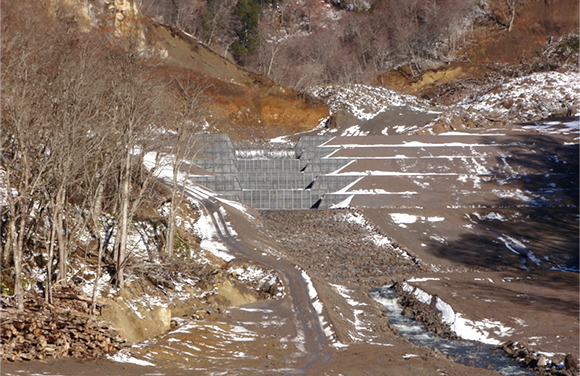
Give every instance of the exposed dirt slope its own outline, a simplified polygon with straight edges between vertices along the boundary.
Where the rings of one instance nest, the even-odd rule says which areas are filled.
[[[152,40],[165,57],[161,61],[158,68],[161,75],[174,71],[190,71],[209,85],[212,96],[212,108],[214,125],[222,131],[226,131],[234,138],[269,138],[284,134],[306,131],[315,127],[329,115],[326,105],[292,90],[277,86],[268,78],[248,71],[223,58],[195,39],[180,31],[156,23],[152,28]]]

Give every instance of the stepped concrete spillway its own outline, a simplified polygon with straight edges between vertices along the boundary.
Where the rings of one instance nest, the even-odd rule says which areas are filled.
[[[192,163],[204,170],[204,174],[190,175],[190,180],[218,193],[222,197],[242,202],[258,209],[306,209],[315,208],[326,209],[350,197],[339,191],[356,181],[359,177],[331,175],[354,160],[348,158],[340,158],[326,159],[327,155],[336,151],[336,147],[321,147],[332,137],[324,136],[305,136],[300,139],[294,148],[264,148],[236,149],[227,134],[213,135],[206,134],[195,136],[194,144],[199,150]]]

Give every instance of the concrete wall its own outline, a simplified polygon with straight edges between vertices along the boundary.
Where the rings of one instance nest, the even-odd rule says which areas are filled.
[[[343,195],[331,194],[354,182],[357,177],[350,177],[326,175],[342,167],[352,160],[344,158],[338,159],[321,159],[337,149],[319,147],[323,143],[328,141],[331,137],[323,136],[306,136],[301,138],[294,148],[235,149],[229,137],[225,134],[211,135],[194,135],[191,147],[196,149],[196,158],[191,161],[214,175],[208,176],[194,176],[189,180],[216,192],[225,198],[243,202],[258,209],[307,209],[315,207],[327,208],[347,198]]]

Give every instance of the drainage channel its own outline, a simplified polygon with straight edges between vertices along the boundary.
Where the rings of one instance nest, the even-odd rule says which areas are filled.
[[[425,329],[423,325],[417,321],[402,315],[403,309],[398,302],[397,296],[392,286],[386,286],[375,288],[370,294],[373,299],[383,305],[387,310],[386,314],[390,321],[391,325],[395,327],[402,336],[408,339],[413,343],[420,346],[436,349],[442,353],[451,357],[458,363],[469,366],[494,370],[500,374],[506,376],[534,376],[534,373],[521,367],[518,363],[506,357],[500,350],[492,348],[488,345],[476,342],[461,340],[455,340],[437,337]]]

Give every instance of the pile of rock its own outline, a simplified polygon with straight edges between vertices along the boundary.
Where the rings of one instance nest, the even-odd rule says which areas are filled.
[[[400,252],[394,249],[398,246],[394,242],[380,246],[373,240],[375,237],[386,238],[377,230],[346,219],[356,211],[346,210],[325,211],[321,210],[305,210],[275,211],[260,211],[260,230],[265,232],[271,239],[276,239],[280,244],[287,257],[303,268],[308,272],[323,278],[329,278],[334,280],[343,279],[373,281],[380,281],[391,280],[395,274],[410,274],[419,270],[419,266],[412,260],[403,256]]]
[[[501,349],[510,357],[524,365],[526,367],[532,369],[541,375],[546,375],[569,376],[578,375],[579,368],[578,359],[576,359],[569,353],[563,360],[559,359],[548,359],[544,354],[532,352],[525,346],[521,343],[509,341],[501,345]]]
[[[47,358],[55,358],[72,357],[84,359],[101,357],[105,354],[117,351],[126,345],[126,341],[118,330],[110,328],[108,324],[96,320],[88,316],[81,315],[69,312],[53,313],[34,315],[4,315],[1,324],[1,341],[0,354],[2,361],[39,360]]]
[[[436,299],[431,299],[431,304],[426,304],[418,300],[414,294],[403,289],[401,283],[395,283],[393,287],[400,298],[399,303],[403,308],[402,314],[415,320],[422,323],[427,330],[440,337],[459,340],[460,339],[447,323],[443,321],[441,313],[436,307]]]

